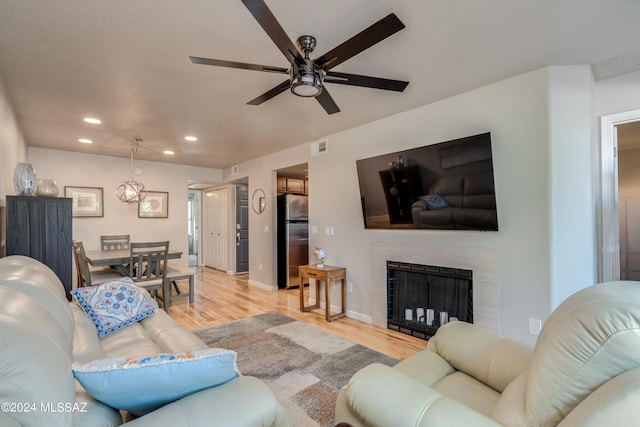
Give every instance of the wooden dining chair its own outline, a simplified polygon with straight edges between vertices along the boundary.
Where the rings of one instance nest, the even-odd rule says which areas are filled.
[[[124,276],[110,269],[91,269],[88,263],[83,243],[80,241],[72,240],[73,252],[77,273],[77,287],[91,286],[104,283],[121,278]]]
[[[129,249],[130,241],[130,234],[124,235],[101,235],[101,250],[109,251],[112,250],[124,250]]]
[[[194,300],[194,278],[195,272],[193,269],[169,262],[167,266],[162,294],[162,296],[157,298],[162,300],[164,309],[168,312],[168,310],[173,300],[181,298],[187,298],[189,304],[193,304]],[[187,293],[182,293],[176,283],[183,280],[188,281]],[[172,294],[172,285],[177,294]]]
[[[139,286],[145,288],[155,297],[157,297],[157,291],[163,289],[167,267],[167,258],[169,245],[169,241],[162,241],[158,242],[134,242],[130,243],[130,257],[129,266],[131,279]]]

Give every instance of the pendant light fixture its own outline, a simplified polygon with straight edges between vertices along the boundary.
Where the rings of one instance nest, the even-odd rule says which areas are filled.
[[[131,155],[131,178],[118,186],[116,190],[116,194],[120,201],[130,204],[135,204],[142,201],[146,196],[147,192],[143,183],[139,182],[134,179],[134,174],[139,175],[142,173],[140,169],[134,169],[133,162],[135,154],[137,154],[139,143],[142,142],[142,138],[135,138],[132,140]]]

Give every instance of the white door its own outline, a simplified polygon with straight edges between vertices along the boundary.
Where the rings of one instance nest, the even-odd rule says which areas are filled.
[[[228,221],[228,206],[229,200],[228,193],[228,189],[219,189],[205,192],[204,224],[205,230],[204,265],[225,271],[228,269],[229,232]]]

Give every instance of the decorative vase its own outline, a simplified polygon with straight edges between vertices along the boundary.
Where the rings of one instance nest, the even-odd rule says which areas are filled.
[[[14,171],[14,189],[17,196],[34,196],[37,186],[37,176],[30,163],[18,163]]]
[[[58,195],[58,187],[56,181],[53,179],[38,179],[37,182],[36,196],[40,196],[57,197]]]
[[[325,251],[321,248],[315,247],[315,249],[313,253],[317,261],[317,267],[319,268],[323,268],[324,266],[324,260],[326,256],[326,255]]]

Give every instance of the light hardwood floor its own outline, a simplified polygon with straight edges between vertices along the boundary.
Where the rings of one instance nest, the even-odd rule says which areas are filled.
[[[277,311],[285,315],[310,324],[395,358],[401,360],[425,348],[426,341],[390,330],[345,317],[327,323],[322,309],[302,313],[299,309],[299,289],[294,289],[271,292],[248,285],[248,275],[230,276],[223,272],[207,267],[196,268],[194,304],[188,305],[186,299],[173,300],[168,313],[180,324],[187,329],[192,330],[273,311]],[[181,291],[186,292],[186,281],[180,284]]]

